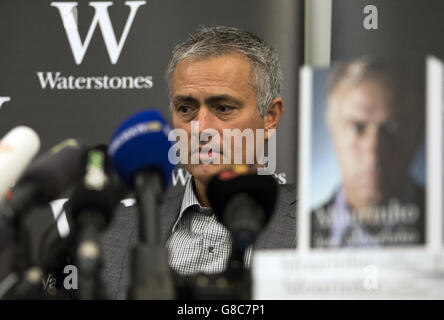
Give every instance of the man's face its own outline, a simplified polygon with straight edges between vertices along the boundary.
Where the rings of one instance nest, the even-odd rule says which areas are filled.
[[[253,129],[255,134],[257,129],[264,129],[264,118],[260,116],[256,103],[256,96],[251,81],[251,66],[244,56],[240,54],[229,54],[221,56],[195,61],[183,61],[177,65],[172,78],[172,90],[171,94],[173,107],[172,118],[174,128],[187,131],[189,144],[191,141],[191,121],[199,121],[199,134],[206,129],[214,129],[220,134],[220,164],[185,164],[186,169],[197,179],[205,183],[215,174],[231,164],[223,164],[224,152],[222,147],[223,139],[223,129],[238,129],[242,131],[247,128]],[[234,154],[234,144],[232,142],[230,162],[232,163]],[[207,153],[199,152],[199,158],[203,159]],[[244,142],[242,146],[244,160],[246,147]],[[192,152],[200,150],[192,150],[189,145],[189,161]],[[212,141],[199,143],[201,147],[205,144]]]
[[[329,112],[327,121],[342,173],[343,184],[348,202],[353,209],[357,210],[383,204],[393,198],[399,198],[402,193],[408,177],[408,170],[416,148],[421,126],[418,122],[421,117],[415,117],[412,107],[403,102],[395,95],[389,82],[383,78],[371,78],[355,86],[341,84],[337,87],[330,98]]]

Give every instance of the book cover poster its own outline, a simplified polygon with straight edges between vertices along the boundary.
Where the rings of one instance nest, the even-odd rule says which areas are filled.
[[[314,70],[311,75],[311,109],[310,130],[308,136],[309,168],[306,189],[308,193],[304,200],[310,216],[310,248],[351,248],[424,245],[426,237],[426,193],[425,94],[425,60],[385,60],[372,57],[362,57],[352,61],[335,63],[331,69]]]

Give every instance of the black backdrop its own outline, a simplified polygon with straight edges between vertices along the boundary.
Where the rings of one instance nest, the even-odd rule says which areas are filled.
[[[332,61],[354,57],[367,54],[412,54],[419,55],[432,54],[444,59],[444,43],[443,39],[444,31],[444,1],[440,0],[358,0],[333,0],[331,55]],[[375,5],[378,11],[378,30],[366,30],[363,25],[365,15],[363,11],[367,5]]]
[[[24,124],[34,128],[41,137],[43,151],[66,137],[82,137],[92,144],[108,143],[111,135],[120,122],[133,113],[146,108],[157,108],[169,119],[167,89],[164,74],[171,50],[178,41],[183,40],[200,25],[227,25],[240,27],[256,33],[277,49],[282,61],[286,81],[284,96],[286,111],[278,136],[278,172],[285,172],[288,182],[294,183],[296,175],[297,71],[302,59],[302,13],[302,0],[273,1],[269,0],[227,0],[223,1],[211,0],[146,0],[144,5],[139,6],[116,64],[111,63],[100,27],[96,27],[81,64],[76,64],[62,22],[61,15],[55,4],[64,1],[50,1],[2,0],[0,4],[0,37],[2,44],[0,54],[0,97],[10,97],[11,101],[3,103],[0,112],[0,136],[18,124]],[[151,77],[153,88],[129,89],[57,89],[43,88],[37,72],[45,76],[50,72],[54,78],[58,71],[61,76],[88,77]],[[108,10],[115,37],[119,42],[131,9],[121,0],[114,0]],[[77,4],[78,28],[83,44],[96,11],[89,1],[81,0]],[[282,141],[288,141],[288,135],[294,143],[283,145]]]
[[[67,6],[68,1],[32,0],[0,0],[0,104],[0,137],[17,125],[27,125],[36,130],[42,141],[42,152],[65,138],[72,137],[82,138],[92,145],[100,143],[108,143],[113,131],[125,118],[142,109],[157,108],[169,119],[167,86],[164,74],[171,50],[177,42],[185,39],[201,25],[225,25],[243,28],[259,35],[276,49],[281,59],[285,82],[283,95],[286,109],[277,135],[277,171],[281,183],[295,183],[297,163],[298,70],[303,58],[303,0],[185,0],[147,0],[138,8],[117,62],[111,63],[100,26],[96,26],[81,64],[76,63],[59,11],[56,6]],[[52,90],[48,83],[44,89],[38,74],[56,76],[58,72],[69,81],[69,77],[132,77],[134,81],[139,77],[150,79],[145,87],[138,89],[93,89],[69,89],[69,83],[56,83]],[[130,7],[122,0],[113,0],[107,9],[115,37],[119,41],[130,14]],[[71,13],[78,17],[78,31],[83,45],[96,13],[92,1],[78,0],[76,10]],[[32,243],[37,246],[42,232],[53,220],[51,212],[40,208],[31,214],[27,223],[32,234]]]

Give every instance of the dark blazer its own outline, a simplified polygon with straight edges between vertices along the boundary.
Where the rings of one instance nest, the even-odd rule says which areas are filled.
[[[111,299],[126,299],[130,280],[130,265],[132,248],[138,243],[138,237],[137,210],[136,206],[126,207],[120,206],[116,213],[111,225],[103,235],[101,240],[104,256],[104,265],[102,275],[102,279],[107,296]],[[255,249],[288,248],[294,248],[296,236],[296,224],[295,220],[296,208],[296,191],[294,185],[280,185],[278,199],[276,204],[274,213],[268,225],[262,232],[254,245]],[[169,237],[172,227],[178,216],[181,207],[184,191],[184,187],[175,187],[170,190],[163,199],[163,204],[159,209],[161,221],[160,222],[160,229],[162,241],[165,243]]]

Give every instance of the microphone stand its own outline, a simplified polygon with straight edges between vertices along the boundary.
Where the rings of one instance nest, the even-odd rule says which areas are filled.
[[[76,265],[78,266],[79,274],[78,284],[80,290],[76,290],[79,299],[83,300],[102,299],[106,298],[103,292],[102,283],[100,276],[103,263],[101,245],[100,247],[99,232],[100,228],[105,224],[103,216],[100,212],[88,211],[83,211],[79,221],[80,227],[80,234],[78,238],[79,240],[74,254],[76,258]]]
[[[225,273],[228,281],[237,289],[233,291],[236,296],[231,297],[234,299],[251,299],[252,291],[252,282],[251,269],[247,269],[245,265],[245,255],[248,247],[252,245],[257,237],[262,228],[263,219],[264,209],[246,194],[241,193],[237,195],[228,203],[224,213],[224,223],[232,235],[232,248]]]
[[[132,265],[131,284],[129,290],[129,298],[140,300],[166,300],[175,298],[175,293],[173,281],[168,264],[167,250],[162,244],[160,238],[159,229],[160,225],[159,221],[158,208],[162,194],[161,181],[159,174],[150,171],[137,174],[134,180],[138,203],[139,227],[139,243],[134,249],[132,255]]]
[[[14,271],[7,276],[11,279],[14,279],[8,289],[2,294],[1,299],[44,299],[42,286],[43,274],[43,270],[37,266],[32,266],[30,261],[31,253],[29,248],[30,242],[28,233],[22,219],[23,214],[31,208],[29,206],[21,207],[22,203],[27,202],[31,194],[31,189],[28,185],[24,190],[25,191],[14,195],[19,199],[24,201],[18,201],[18,207],[13,208],[8,206],[2,207],[3,213],[9,220],[13,230],[12,235],[13,243],[11,244],[12,256],[11,266]]]

